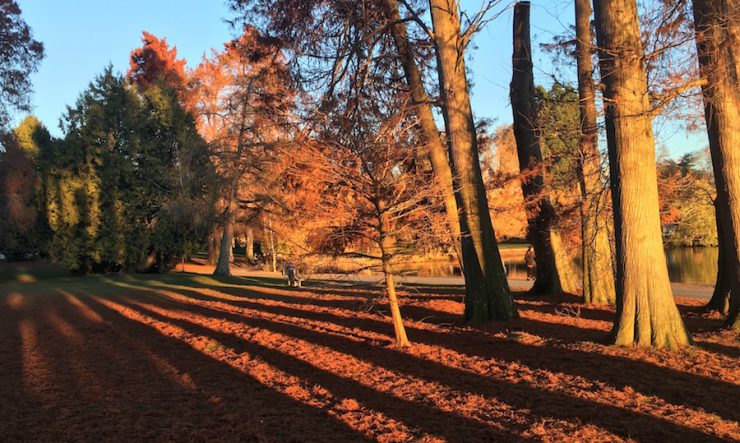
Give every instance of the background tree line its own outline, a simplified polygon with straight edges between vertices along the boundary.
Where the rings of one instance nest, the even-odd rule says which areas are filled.
[[[15,156],[18,162],[27,163],[28,172],[19,185],[27,191],[24,204],[36,212],[23,223],[12,223],[17,232],[4,231],[17,239],[15,249],[5,251],[18,255],[38,251],[73,271],[82,273],[127,270],[167,269],[174,258],[197,251],[211,227],[215,177],[206,144],[197,132],[193,119],[180,105],[176,92],[164,83],[156,83],[142,90],[107,68],[81,96],[75,107],[70,107],[63,120],[64,138],[56,139],[33,117],[26,118],[15,131],[5,155],[20,150],[25,156]],[[10,170],[15,164],[3,162]]]

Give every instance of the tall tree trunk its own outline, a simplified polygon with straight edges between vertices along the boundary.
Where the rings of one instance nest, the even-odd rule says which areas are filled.
[[[585,304],[614,304],[616,300],[612,256],[607,223],[604,216],[605,199],[598,146],[598,134],[594,87],[592,77],[592,63],[591,0],[575,0],[576,53],[581,129],[577,166],[577,171],[582,199],[580,204],[582,243],[582,287]]]
[[[230,264],[233,250],[234,227],[234,223],[236,208],[236,192],[234,192],[227,208],[223,227],[223,231],[220,243],[219,254],[217,264],[213,274],[227,276],[231,275],[231,268]]]
[[[740,3],[736,0],[694,0],[693,4],[698,58],[702,76],[707,80],[702,87],[709,144],[717,189],[718,213],[725,235],[719,235],[719,241],[724,243],[725,267],[730,282],[730,303],[726,326],[740,331],[740,320],[738,313],[740,306],[740,71],[737,66],[740,55]]]
[[[451,153],[450,157],[456,192],[457,205],[460,211],[461,241],[466,282],[465,319],[474,322],[482,322],[496,319],[503,320],[514,318],[517,314],[509,289],[492,225],[478,157],[477,141],[470,101],[464,61],[465,42],[461,38],[456,0],[429,0],[433,24],[444,112],[447,124],[447,135]]]
[[[270,251],[272,272],[277,272],[277,253],[276,249],[275,238],[270,218],[268,216],[267,221],[267,236],[268,238]]]
[[[215,265],[217,261],[215,239],[216,234],[214,233],[209,235],[207,240],[208,242],[207,248],[208,254],[208,265]]]
[[[550,244],[555,260],[555,264],[559,277],[561,289],[563,293],[574,294],[578,293],[580,287],[578,279],[578,272],[576,263],[572,255],[563,244],[561,234],[556,228],[550,231]]]
[[[605,86],[604,94],[607,138],[610,164],[612,197],[615,223],[617,315],[612,332],[615,344],[674,349],[688,345],[691,340],[673,299],[662,240],[659,211],[654,138],[641,41],[635,0],[594,0],[594,6],[602,81]]]
[[[254,265],[255,261],[254,254],[254,234],[252,226],[247,226],[245,235],[246,239],[245,252],[245,259],[246,263],[250,265]]]
[[[396,345],[404,347],[410,345],[405,329],[395,288],[395,284],[390,262],[391,258],[391,246],[392,241],[387,232],[389,215],[387,213],[378,211],[378,222],[379,245],[381,252],[382,267],[385,279],[387,292],[396,341]]]
[[[527,0],[515,4],[514,12],[513,31],[512,80],[510,86],[510,98],[514,121],[513,125],[521,176],[521,184],[524,197],[528,225],[527,230],[527,237],[534,247],[536,263],[536,279],[530,292],[535,294],[568,292],[572,293],[577,290],[577,285],[568,270],[558,268],[558,261],[563,266],[567,266],[570,260],[564,250],[559,236],[553,229],[555,214],[554,209],[544,188],[544,168],[539,129],[537,106],[535,100],[535,90],[532,67],[529,17],[530,5]],[[558,253],[553,249],[556,244],[558,248]]]
[[[230,264],[233,258],[233,249],[234,227],[238,205],[237,199],[238,195],[242,153],[244,149],[244,141],[249,108],[247,96],[245,95],[240,115],[239,128],[235,155],[230,178],[227,186],[230,186],[225,217],[218,261],[213,275],[231,275]]]
[[[727,245],[731,243],[728,230],[724,229],[724,225],[723,218],[720,214],[720,207],[725,205],[721,204],[718,197],[714,202],[717,232],[718,238],[718,270],[714,290],[711,299],[704,308],[709,311],[717,311],[726,316],[729,311],[731,284],[730,275],[728,271]]]
[[[452,235],[453,244],[459,264],[464,268],[460,239],[460,223],[457,203],[455,197],[452,174],[448,157],[433,116],[432,103],[425,89],[419,69],[408,41],[406,26],[400,19],[397,0],[385,0],[384,3],[389,20],[399,22],[390,28],[405,75],[411,97],[415,105],[415,111],[419,124],[421,136],[428,150],[428,154],[437,185],[442,193],[448,222]]]

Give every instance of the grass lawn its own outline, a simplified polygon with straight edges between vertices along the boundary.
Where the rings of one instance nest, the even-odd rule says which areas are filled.
[[[25,283],[6,279],[0,288],[0,441],[19,440],[60,441],[77,440],[380,441],[715,441],[739,439],[740,347],[736,333],[715,331],[722,320],[698,314],[699,300],[678,300],[698,345],[677,354],[603,345],[614,314],[610,308],[580,307],[573,298],[516,296],[522,319],[473,327],[461,323],[461,288],[415,287],[400,291],[411,349],[392,347],[392,329],[387,306],[377,291],[366,288],[348,288],[326,282],[295,289],[286,288],[282,279],[173,274],[158,276],[102,276],[50,278]]]
[[[0,261],[0,284],[11,282],[20,282],[27,283],[52,278],[62,277],[70,275],[69,271],[59,266],[47,263],[37,262],[6,262]]]

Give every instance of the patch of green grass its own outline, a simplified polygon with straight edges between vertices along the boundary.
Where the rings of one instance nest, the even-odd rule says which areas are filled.
[[[4,267],[0,284],[0,296],[17,292],[28,295],[55,294],[61,291],[71,291],[78,290],[101,295],[140,288],[150,290],[165,289],[169,286],[175,286],[196,288],[211,287],[217,290],[221,288],[268,287],[286,289],[286,279],[282,277],[242,276],[218,276],[176,272],[165,274],[128,274],[124,273],[94,274],[83,276],[73,276],[61,268],[44,272],[43,270],[28,271],[20,266]],[[304,287],[324,286],[333,282],[321,281],[304,281]]]
[[[47,263],[41,262],[0,262],[0,283],[14,282],[29,283],[54,278],[67,277],[71,274],[67,270],[61,267]]]
[[[529,245],[530,247],[529,243],[525,242],[508,242],[506,243],[499,243],[498,246],[499,250],[526,249]]]

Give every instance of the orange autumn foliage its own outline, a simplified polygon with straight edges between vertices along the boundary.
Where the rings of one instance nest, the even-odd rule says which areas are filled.
[[[519,168],[515,142],[512,127],[508,125],[497,128],[493,137],[493,150],[485,155],[484,168],[489,198],[489,209],[496,228],[496,236],[501,239],[512,238],[524,238],[526,227],[526,214],[524,208],[524,200],[519,179]]]
[[[169,85],[176,89],[181,90],[184,86],[186,77],[184,68],[186,63],[184,59],[177,59],[177,47],[170,48],[165,37],[161,39],[145,31],[142,38],[143,46],[132,51],[130,57],[130,66],[127,75],[131,80],[144,88],[154,83],[161,77]]]
[[[210,58],[204,58],[198,67],[190,73],[189,90],[192,98],[193,112],[199,132],[210,145],[211,157],[223,182],[220,201],[216,209],[224,214],[224,219],[237,226],[246,224],[262,226],[270,236],[283,229],[280,223],[285,217],[287,207],[283,202],[284,159],[290,157],[292,133],[291,114],[296,93],[292,87],[285,56],[278,41],[260,34],[256,28],[247,25],[239,37],[225,44],[221,52],[213,51]]]
[[[130,65],[126,75],[130,81],[138,86],[141,90],[145,90],[160,81],[177,92],[181,102],[187,110],[192,110],[192,105],[187,87],[188,77],[185,71],[186,60],[177,58],[177,49],[174,45],[171,49],[166,38],[160,38],[144,30],[142,40],[143,46],[132,50],[130,56]]]

